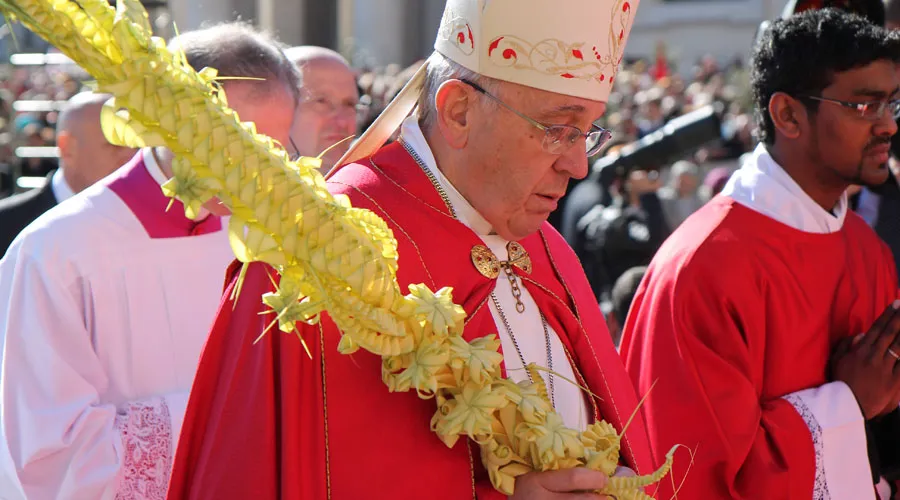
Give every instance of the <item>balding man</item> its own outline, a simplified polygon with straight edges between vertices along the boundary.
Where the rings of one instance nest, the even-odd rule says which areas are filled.
[[[228,241],[226,219],[212,213],[217,207],[210,206],[195,220],[186,218],[183,204],[165,197],[160,187],[172,174],[170,150],[143,148],[124,166],[78,196],[48,211],[19,235],[0,264],[0,442],[0,459],[11,456],[13,480],[29,499],[165,499],[172,456],[201,350],[220,300],[225,271],[233,256]],[[222,86],[232,109],[245,121],[253,121],[259,132],[287,144],[298,96],[299,74],[277,43],[243,24],[230,23],[180,35],[169,46],[183,49],[187,62],[196,69],[213,66],[223,76],[243,78],[223,81]],[[10,500],[9,491],[0,490],[0,498]]]
[[[344,58],[338,53],[326,48],[311,46],[292,47],[286,51],[288,58],[300,69],[302,77],[300,103],[297,109],[291,134],[291,138],[298,153],[304,156],[317,156],[332,146],[343,141],[340,145],[328,151],[323,158],[323,170],[328,170],[337,162],[350,146],[350,141],[343,140],[356,134],[359,103],[359,93],[354,72]]]
[[[57,122],[57,143],[59,150],[59,168],[48,176],[48,182],[41,188],[26,192],[0,201],[0,258],[5,253],[10,244],[20,231],[46,211],[103,178],[128,161],[134,155],[135,150],[110,144],[103,135],[100,124],[100,114],[103,103],[111,97],[106,94],[83,92],[71,98],[62,109]]]

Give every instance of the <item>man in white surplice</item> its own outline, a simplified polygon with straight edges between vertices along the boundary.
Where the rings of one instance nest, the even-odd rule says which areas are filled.
[[[226,217],[219,206],[208,206],[195,221],[187,218],[179,201],[166,211],[169,202],[159,186],[171,176],[171,151],[147,148],[101,182],[43,215],[20,234],[0,264],[0,336],[3,362],[0,366],[0,425],[6,446],[1,456],[7,456],[1,498],[60,499],[165,498],[172,459],[199,356],[220,299],[226,267],[233,258],[228,242]],[[277,43],[243,24],[226,24],[183,34],[174,41],[194,68],[215,67],[222,76],[257,78],[222,82],[230,104],[244,121],[255,121],[258,131],[286,144],[297,100],[298,74]]]

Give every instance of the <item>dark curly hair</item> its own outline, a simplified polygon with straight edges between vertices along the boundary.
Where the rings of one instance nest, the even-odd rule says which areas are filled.
[[[768,103],[775,92],[783,92],[791,96],[818,95],[831,83],[835,73],[862,67],[879,60],[900,61],[900,34],[872,24],[862,17],[839,10],[828,8],[807,11],[774,21],[757,41],[751,56],[751,89],[754,105],[758,139],[767,144],[774,144],[775,128],[768,110]],[[817,110],[817,101],[804,101],[812,114]]]

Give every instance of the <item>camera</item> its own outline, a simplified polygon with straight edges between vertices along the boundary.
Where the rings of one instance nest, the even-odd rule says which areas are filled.
[[[680,159],[686,154],[712,141],[722,139],[722,118],[724,111],[724,104],[716,102],[703,107],[668,121],[662,128],[632,143],[625,145],[615,153],[604,156],[593,163],[591,177],[605,187],[609,187],[616,179],[624,178],[634,167],[647,168],[659,168]]]

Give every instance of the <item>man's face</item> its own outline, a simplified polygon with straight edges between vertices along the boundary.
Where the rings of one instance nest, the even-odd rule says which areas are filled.
[[[286,84],[270,84],[266,92],[261,92],[259,88],[255,82],[230,81],[226,85],[226,94],[230,108],[236,111],[241,121],[255,123],[257,131],[270,137],[279,142],[288,150],[290,145],[289,136],[296,104],[294,96]]]
[[[473,90],[471,95],[474,100],[469,115],[472,121],[466,147],[466,171],[456,186],[477,211],[489,221],[496,232],[507,240],[518,240],[534,233],[555,209],[571,178],[582,178],[588,173],[585,140],[581,139],[561,154],[549,154],[542,146],[545,133],[533,124]],[[564,124],[577,127],[584,132],[590,130],[591,126],[605,111],[605,103],[557,94],[510,83],[501,83],[493,95],[521,113],[544,125]]]
[[[817,112],[811,116],[811,135],[807,143],[808,153],[815,163],[822,166],[841,182],[871,186],[878,186],[888,178],[887,164],[890,151],[890,139],[898,129],[889,106],[880,117],[872,111],[881,103],[897,99],[900,88],[900,82],[894,63],[889,61],[876,61],[866,66],[835,74],[832,84],[825,88],[819,97],[849,103],[871,103],[864,114],[853,108],[833,102],[818,102]]]
[[[300,104],[297,108],[291,135],[299,153],[304,156],[317,156],[330,147],[357,133],[357,108],[359,101],[359,95],[354,74],[346,65],[339,61],[327,58],[321,58],[307,62],[301,67],[302,75],[302,84]],[[346,141],[323,157],[323,163],[326,169],[337,162],[350,146],[350,141]]]

